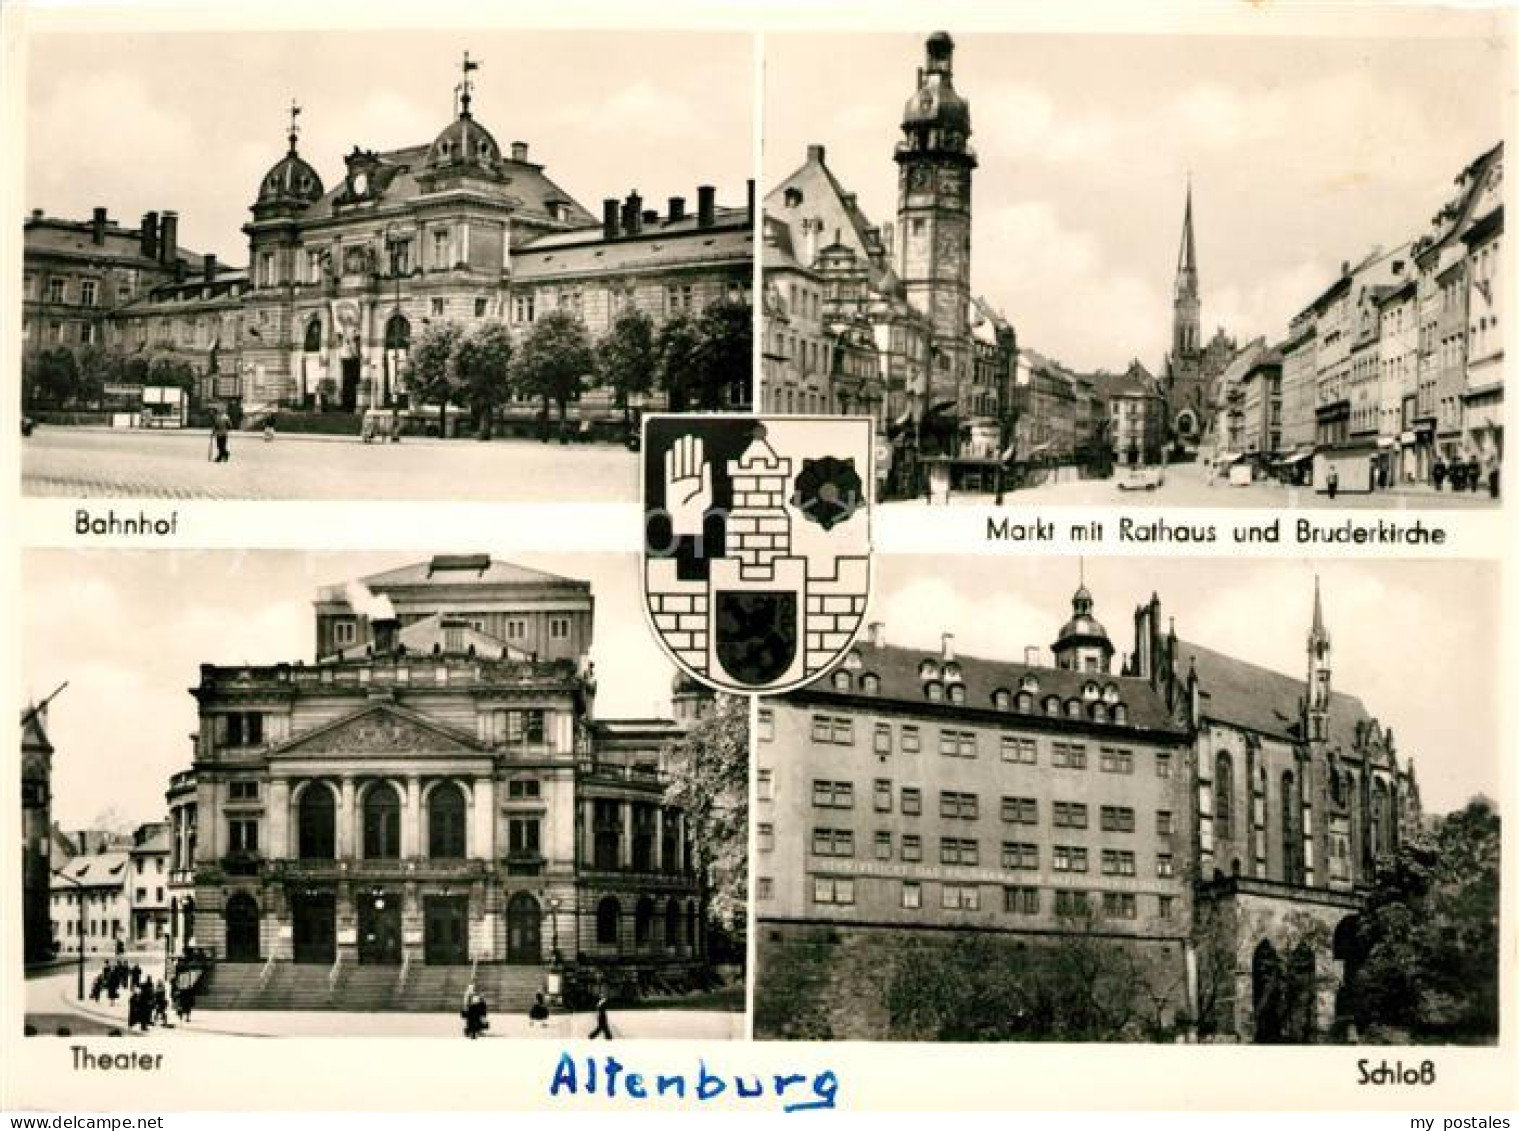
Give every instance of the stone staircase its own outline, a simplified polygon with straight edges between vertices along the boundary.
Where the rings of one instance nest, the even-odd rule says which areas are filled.
[[[471,980],[485,997],[490,1013],[525,1013],[546,981],[541,967],[483,963],[474,967],[411,965],[403,982],[401,966],[342,963],[334,980],[331,966],[275,962],[265,979],[262,964],[220,963],[213,969],[197,1002],[197,1009],[374,1012],[413,1012],[458,1013]]]
[[[512,1013],[525,1013],[534,1000],[534,995],[545,989],[545,975],[542,968],[535,966],[500,964],[481,964],[476,969],[476,987],[484,996],[491,1014]]]
[[[258,1008],[250,1003],[258,996],[264,966],[260,963],[219,963],[211,971],[209,977],[202,980],[196,1003],[196,1009],[235,1009]]]

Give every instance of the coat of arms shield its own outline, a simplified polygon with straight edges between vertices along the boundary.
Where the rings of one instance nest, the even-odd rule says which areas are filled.
[[[644,594],[649,623],[671,658],[689,675],[717,688],[744,693],[778,693],[803,685],[824,672],[846,652],[864,621],[870,586],[870,501],[873,490],[873,422],[868,418],[705,414],[646,416],[642,443],[644,518]]]

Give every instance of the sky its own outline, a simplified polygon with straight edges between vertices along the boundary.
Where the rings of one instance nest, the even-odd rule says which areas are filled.
[[[42,698],[65,680],[70,684],[49,709],[48,732],[54,747],[54,818],[65,828],[93,827],[101,816],[125,826],[163,818],[169,775],[190,767],[190,736],[197,728],[196,705],[188,690],[198,682],[199,665],[312,661],[315,639],[313,600],[318,588],[422,560],[425,554],[252,551],[92,551],[36,550],[23,554],[22,692],[26,702]],[[598,675],[598,717],[670,717],[669,693],[674,670],[644,625],[637,555],[591,554],[560,556],[497,553],[499,559],[591,582],[596,618],[591,656]]]
[[[1501,761],[1510,746],[1500,736],[1501,670],[1500,573],[1497,562],[1318,561],[1097,558],[1080,565],[1072,558],[922,557],[877,555],[870,619],[882,622],[887,643],[938,651],[943,631],[953,632],[958,653],[1021,662],[1025,646],[1038,645],[1047,664],[1051,645],[1068,615],[1083,567],[1096,614],[1120,653],[1133,651],[1132,611],[1156,592],[1181,639],[1302,679],[1315,575],[1320,579],[1325,620],[1333,646],[1332,680],[1335,690],[1358,696],[1371,714],[1393,729],[1400,756],[1413,759],[1426,812],[1450,812],[1479,792],[1496,801],[1500,797]]]
[[[1121,370],[1136,356],[1154,371],[1170,343],[1172,297],[1188,177],[1192,181],[1204,339],[1222,324],[1242,343],[1258,335],[1280,340],[1290,319],[1334,280],[1343,261],[1414,239],[1453,190],[1452,178],[1504,133],[1504,43],[1491,34],[1500,14],[1444,12],[1445,38],[1374,39],[1141,35],[1117,36],[955,34],[954,83],[971,105],[972,145],[980,158],[973,182],[972,285],[1016,325],[1021,343],[1080,370]],[[897,171],[891,156],[923,56],[922,35],[770,35],[765,38],[764,184],[771,187],[802,164],[808,143],[825,144],[828,164],[875,224],[895,221]]]
[[[289,102],[302,104],[300,150],[330,189],[344,174],[343,156],[356,147],[379,150],[430,143],[453,118],[453,95],[463,51],[484,64],[475,73],[473,113],[506,151],[514,140],[528,141],[530,158],[596,217],[604,197],[624,197],[633,188],[663,214],[667,197],[680,194],[693,206],[698,184],[714,184],[720,204],[742,206],[753,165],[753,45],[747,35],[640,32],[349,31],[277,33],[39,34],[30,39],[25,208],[85,220],[96,205],[135,228],[145,211],[177,210],[181,246],[242,266],[248,258],[242,229],[264,173],[285,153]]]

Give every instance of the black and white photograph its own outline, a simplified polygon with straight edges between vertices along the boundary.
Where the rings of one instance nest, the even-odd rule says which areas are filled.
[[[1497,1043],[1501,748],[1500,571],[1474,563],[1038,559],[1017,563],[898,556],[881,559],[871,631],[828,678],[761,704],[756,733],[755,1032],[756,1039],[1478,1045]]]
[[[876,421],[878,493],[893,503],[1445,508],[1491,507],[1500,494],[1503,454],[1503,136],[1511,54],[1497,13],[1452,14],[1446,36],[1379,39],[1253,35],[770,35],[766,40],[762,410],[867,415]]]
[[[28,48],[20,383],[24,494],[84,497],[636,502],[642,413],[747,408],[751,402],[754,140],[752,38],[732,32],[334,32],[33,35]]]
[[[501,560],[487,554],[95,553],[28,553],[21,746],[27,1035],[320,1036],[733,1039],[744,1035],[749,703],[679,677],[643,629],[634,555]]]

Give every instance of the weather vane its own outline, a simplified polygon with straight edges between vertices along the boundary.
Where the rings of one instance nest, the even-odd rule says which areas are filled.
[[[461,116],[468,116],[473,86],[473,82],[470,77],[470,73],[478,69],[483,63],[479,60],[472,60],[466,50],[461,64],[462,80],[456,89],[459,99],[459,112]]]

